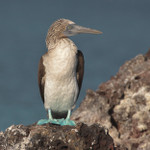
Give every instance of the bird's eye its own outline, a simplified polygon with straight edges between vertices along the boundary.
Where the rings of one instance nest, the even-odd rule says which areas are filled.
[[[74,27],[72,25],[68,25],[67,28],[67,30],[70,30]]]

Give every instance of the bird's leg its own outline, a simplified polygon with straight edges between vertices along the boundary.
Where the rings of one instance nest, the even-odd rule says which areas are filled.
[[[68,110],[67,116],[66,119],[70,120],[71,112],[71,110]]]
[[[39,120],[37,124],[40,125],[46,124],[49,123],[56,124],[60,124],[57,119],[53,119],[51,112],[51,109],[48,109],[48,119],[43,119]]]
[[[70,120],[71,112],[71,110],[68,110],[67,116],[66,119],[65,119],[61,121],[59,121],[60,125],[62,126],[66,125],[75,126],[76,125],[74,121],[72,120]]]
[[[51,109],[48,109],[48,116],[49,120],[53,120],[52,114],[51,113]]]
[[[37,124],[40,125],[47,124],[48,123],[57,124],[62,126],[66,125],[75,126],[76,125],[74,121],[72,120],[70,120],[71,112],[71,110],[68,110],[67,116],[66,119],[62,118],[63,119],[54,119],[52,116],[51,109],[48,109],[48,119],[43,119],[39,120]]]

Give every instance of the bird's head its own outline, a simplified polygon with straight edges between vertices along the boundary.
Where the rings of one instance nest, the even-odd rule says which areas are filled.
[[[47,48],[48,46],[51,42],[52,39],[54,43],[55,41],[56,43],[56,40],[63,38],[65,38],[69,36],[73,36],[74,35],[83,33],[96,34],[102,34],[102,32],[97,30],[84,27],[80,26],[76,24],[70,20],[66,19],[60,19],[56,21],[50,26],[50,27],[48,31],[46,39],[46,42]]]

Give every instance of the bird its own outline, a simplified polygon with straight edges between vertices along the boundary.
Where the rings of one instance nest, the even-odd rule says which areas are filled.
[[[40,92],[43,102],[44,106],[47,111],[48,115],[48,119],[42,119],[37,122],[38,125],[42,125],[48,123],[57,124],[62,126],[65,125],[75,126],[76,125],[74,121],[70,119],[72,109],[74,108],[80,92],[84,73],[84,57],[83,53],[79,50],[75,44],[69,37],[74,35],[83,33],[96,34],[102,34],[101,31],[77,25],[76,23],[68,19],[61,18],[55,21],[50,27],[47,34],[46,39],[46,46],[48,50],[41,58],[39,63],[38,70],[38,81]]]

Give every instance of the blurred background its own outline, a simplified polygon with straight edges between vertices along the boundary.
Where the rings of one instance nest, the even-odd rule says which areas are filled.
[[[45,44],[45,39],[49,26],[56,20],[60,18],[66,18],[71,20],[82,26],[94,28],[102,31],[104,35],[89,35],[91,34],[78,35],[71,38],[82,52],[84,53],[85,61],[85,71],[83,85],[77,105],[78,106],[84,98],[86,94],[86,90],[89,89],[96,90],[101,83],[110,79],[110,77],[116,74],[120,66],[126,61],[134,57],[138,54],[145,54],[150,47],[150,0],[100,0],[86,0],[82,1],[78,0],[63,0],[59,1],[49,0],[34,0],[30,1],[10,0],[5,1],[1,0],[0,3],[0,130],[4,130],[12,124],[22,124],[26,125],[31,124],[43,118],[47,117],[39,92],[37,81],[38,62],[40,58],[47,50]]]

